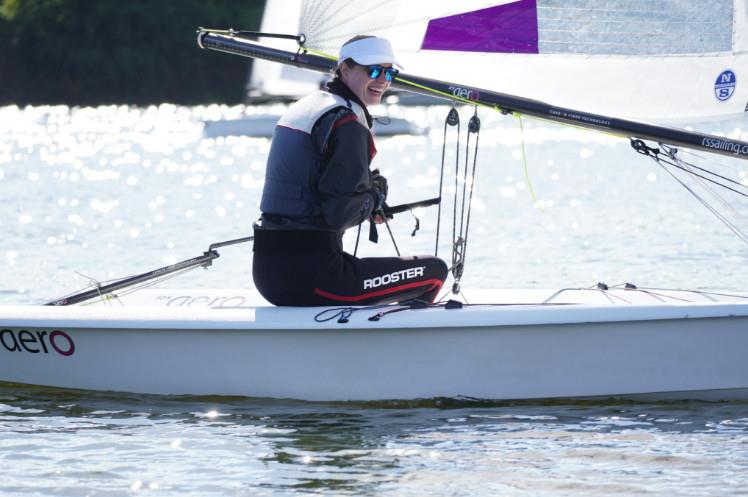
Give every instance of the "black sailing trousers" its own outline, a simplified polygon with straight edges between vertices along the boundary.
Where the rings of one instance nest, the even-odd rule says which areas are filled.
[[[288,306],[370,305],[380,303],[399,302],[416,299],[431,303],[435,299],[447,276],[448,268],[445,262],[433,256],[357,258],[342,251],[342,235],[338,233],[321,231],[255,229],[253,267],[253,278],[256,287],[263,297],[274,305]]]

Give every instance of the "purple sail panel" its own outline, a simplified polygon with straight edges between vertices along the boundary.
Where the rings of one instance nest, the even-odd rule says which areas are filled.
[[[483,52],[514,53],[538,53],[538,36],[536,0],[519,0],[512,3],[435,19],[429,22],[421,49],[428,50]]]

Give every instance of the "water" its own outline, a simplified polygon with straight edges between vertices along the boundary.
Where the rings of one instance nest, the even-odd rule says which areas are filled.
[[[484,404],[452,401],[392,404],[315,404],[224,398],[174,398],[67,392],[11,387],[0,388],[0,492],[4,495],[238,495],[291,495],[296,493],[330,495],[612,495],[744,495],[748,479],[748,406],[739,403],[607,404]]]
[[[3,196],[0,295],[3,303],[44,302],[97,281],[135,273],[201,254],[210,243],[249,235],[258,210],[269,140],[252,138],[201,139],[202,120],[236,116],[241,109],[214,107],[186,108],[165,105],[143,109],[125,107],[0,109],[0,186]],[[464,286],[489,288],[588,286],[600,281],[655,286],[741,290],[748,275],[744,244],[650,160],[633,152],[627,141],[601,134],[529,121],[525,123],[527,178],[523,166],[520,128],[515,118],[484,112]],[[431,133],[420,137],[404,136],[379,140],[375,165],[389,178],[391,203],[396,204],[437,196],[445,107],[393,109],[394,113],[431,126]],[[222,249],[222,256],[209,271],[197,271],[170,282],[170,286],[251,287],[251,254],[248,245]],[[414,222],[409,214],[400,215],[391,225],[403,253],[433,253],[437,208],[421,210],[421,232],[411,238]],[[394,255],[394,248],[383,231],[380,244],[362,243],[359,254]],[[440,254],[449,258],[447,238],[451,237],[451,203],[445,203]],[[454,133],[447,148],[446,189],[454,188]],[[744,122],[722,127],[733,136],[746,136]],[[738,180],[747,181],[744,160],[729,171]],[[259,114],[283,110],[272,106],[253,110]],[[351,250],[356,236],[351,229],[345,242]],[[460,156],[460,169],[464,168],[464,149]]]
[[[748,403],[489,403],[441,399],[409,403],[337,404],[222,398],[178,398],[51,390],[2,384],[0,388],[0,495],[158,495],[290,495],[300,493],[331,495],[745,495],[748,479]],[[46,301],[89,284],[142,271],[201,254],[210,243],[248,235],[257,212],[269,140],[249,138],[202,139],[201,120],[237,116],[245,109],[214,106],[191,108],[166,105],[148,108],[0,108],[0,222],[4,235],[0,250],[0,304],[28,304]],[[537,122],[525,122],[527,180],[522,155],[522,136],[515,118],[484,113],[464,287],[573,287],[629,281],[645,286],[746,290],[745,246],[653,162],[632,152],[626,140]],[[376,165],[389,179],[392,204],[434,197],[438,186],[444,108],[391,108],[392,113],[432,127],[426,136],[379,139]],[[192,272],[168,282],[171,287],[251,287],[251,252],[248,246],[227,247],[211,269]],[[403,253],[433,252],[437,209],[421,210],[421,232],[411,238],[414,221],[408,214],[397,217],[391,225]],[[701,129],[747,138],[744,120],[701,124]],[[378,245],[363,243],[358,252],[365,255],[394,253],[384,232]],[[738,181],[746,181],[748,167],[727,159],[716,160]],[[440,255],[450,257],[444,233],[451,237],[451,210],[445,208]],[[453,184],[454,138],[447,145],[447,185]],[[260,114],[283,109],[271,107],[251,110]],[[345,243],[352,248],[356,233],[349,233]]]

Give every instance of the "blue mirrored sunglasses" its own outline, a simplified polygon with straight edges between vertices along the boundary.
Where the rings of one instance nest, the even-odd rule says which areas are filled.
[[[364,66],[368,73],[369,79],[376,79],[384,72],[386,80],[390,82],[399,74],[399,70],[393,67],[385,67],[381,65],[370,65],[368,66]]]

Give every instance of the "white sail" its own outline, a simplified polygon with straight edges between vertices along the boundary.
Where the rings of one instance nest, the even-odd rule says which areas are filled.
[[[251,73],[247,87],[247,94],[250,99],[268,98],[272,100],[295,99],[318,88],[323,80],[329,79],[320,74],[287,65],[256,58],[253,62]],[[267,33],[298,34],[298,22],[301,0],[269,0],[266,5],[260,30]],[[263,38],[263,43],[269,46],[288,49],[292,41],[269,38]]]
[[[302,2],[299,29],[307,38],[307,46],[334,55],[341,44],[356,34],[372,34],[389,38],[408,73],[550,102],[560,106],[626,118],[679,120],[744,113],[748,99],[748,7],[745,0],[660,0],[645,2],[638,0],[471,0],[456,3],[436,0],[427,3],[390,0],[367,2],[336,0],[307,0]]]

